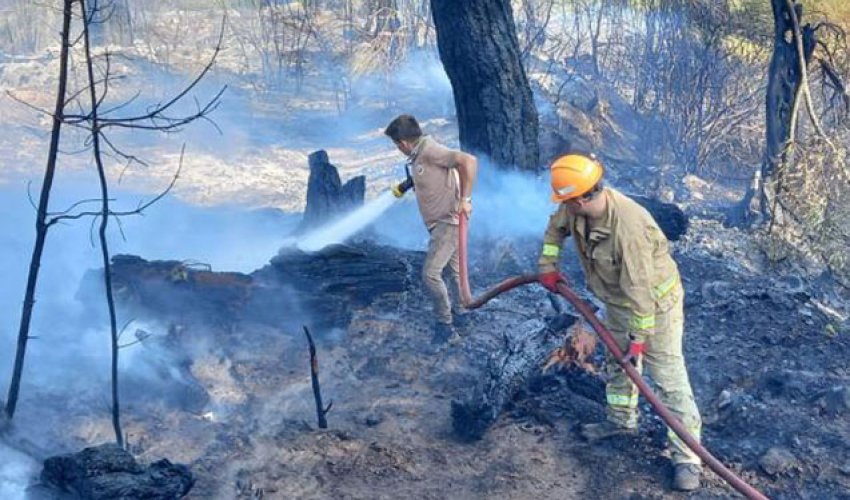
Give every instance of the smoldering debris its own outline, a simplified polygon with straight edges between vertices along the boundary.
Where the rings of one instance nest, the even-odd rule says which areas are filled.
[[[99,446],[87,448],[77,453],[52,457],[44,461],[44,466],[40,476],[44,486],[63,492],[72,493],[79,497],[94,500],[109,500],[119,498],[181,498],[189,492],[195,481],[191,472],[186,465],[172,463],[165,458],[146,466],[139,464],[130,453],[114,444],[105,444]]]
[[[355,246],[334,245],[316,253],[305,253],[296,249],[286,249],[272,259],[270,264],[250,274],[223,272],[219,273],[178,261],[149,261],[137,256],[117,255],[112,258],[112,270],[117,297],[130,314],[140,317],[150,317],[167,323],[171,321],[216,324],[256,323],[278,328],[288,325],[297,326],[306,323],[322,329],[347,327],[354,307],[364,307],[383,297],[401,294],[413,288],[416,274],[424,255],[420,252],[404,251],[369,243],[362,243]],[[92,271],[88,279],[97,279],[101,271]]]

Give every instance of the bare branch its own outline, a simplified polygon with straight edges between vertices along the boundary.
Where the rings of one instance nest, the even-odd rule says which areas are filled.
[[[845,112],[850,113],[850,93],[838,73],[830,62],[822,58],[817,58],[820,64],[824,74],[831,83],[833,89],[836,93],[844,101]]]
[[[794,29],[794,37],[797,51],[799,67],[801,75],[801,81],[800,88],[802,89],[807,110],[813,125],[817,133],[835,150],[835,147],[824,132],[820,124],[812,102],[808,81],[808,73],[802,37],[802,32],[794,4],[794,0],[785,0],[786,7],[791,18]]]
[[[32,181],[31,180],[27,182],[27,196],[30,203],[30,204],[34,210],[38,211],[38,208],[32,195],[31,189],[32,185]]]
[[[119,234],[121,235],[122,241],[127,241],[127,238],[124,229],[122,217],[114,216],[113,217],[119,230]],[[141,215],[145,215],[142,213],[138,214]]]
[[[71,205],[70,207],[63,211],[57,212],[52,212],[47,215],[52,217],[59,216],[70,213],[79,206],[86,204],[93,203],[101,203],[101,199],[84,199],[86,200],[81,200]]]
[[[125,170],[133,163],[137,163],[145,167],[149,166],[146,162],[136,156],[125,153],[114,145],[107,135],[103,134],[102,138],[104,142],[113,153],[127,162],[125,168],[119,176],[119,183],[123,175]]]
[[[185,143],[181,149],[179,164],[177,171],[166,188],[149,201],[145,202],[140,202],[136,209],[127,211],[114,211],[110,210],[107,214],[111,217],[121,217],[133,215],[140,215],[148,208],[163,198],[172,190],[178,179],[183,166],[183,161],[185,150]],[[75,220],[87,217],[92,217],[96,220],[104,214],[100,211],[85,211],[72,214],[63,214],[52,217],[48,224],[52,225],[60,221]]]
[[[135,334],[136,340],[125,344],[119,344],[118,347],[120,349],[126,348],[143,342],[154,335],[144,330],[140,329],[136,329]]]
[[[53,113],[45,109],[35,106],[28,102],[21,99],[14,95],[11,91],[7,90],[6,93],[8,97],[17,102],[35,111],[46,115],[50,117],[54,117]]]
[[[68,96],[65,101],[66,104],[76,100],[79,96],[88,91],[88,87],[83,87]],[[66,123],[86,121],[89,119],[89,116],[71,115],[66,115]],[[108,81],[121,80],[125,78],[123,75],[109,76],[109,75],[96,81],[95,84],[100,85]]]
[[[128,106],[137,100],[141,95],[141,91],[137,91],[132,97],[120,104],[116,105],[101,112],[102,115],[107,115],[111,113],[115,112]]]
[[[149,126],[136,123],[138,117],[127,120],[119,118],[105,120],[102,124],[102,128],[113,127],[142,130],[153,130],[163,132],[174,132],[179,131],[181,127],[198,119],[203,118],[217,109],[221,102],[221,97],[228,87],[225,84],[214,97],[207,102],[205,106],[194,113],[190,115],[178,118],[166,116],[157,111],[143,117],[143,118],[152,122]]]
[[[130,319],[122,326],[118,334],[118,338],[120,339],[123,335],[128,326],[135,320],[131,319]]]
[[[132,117],[116,118],[105,118],[101,121],[105,124],[116,125],[120,123],[127,124],[134,122],[150,120],[163,119],[170,121],[174,119],[163,118],[164,113],[189,93],[206,75],[211,69],[220,53],[226,24],[225,25],[226,18],[223,18],[218,40],[212,56],[209,61],[198,75],[180,92],[171,99],[165,103],[157,106],[146,114]],[[220,97],[228,86],[224,86],[208,104],[203,108],[211,110],[218,106],[211,107]],[[143,126],[130,127],[127,125],[118,125],[133,128],[139,128],[156,130],[160,128],[154,126],[142,127]]]
[[[309,330],[306,325],[302,327],[308,342],[310,365],[311,380],[315,403],[319,428],[323,429],[327,428],[327,421],[326,416],[332,406],[332,402],[325,407],[322,402],[322,398],[319,377],[319,368],[315,344]]]

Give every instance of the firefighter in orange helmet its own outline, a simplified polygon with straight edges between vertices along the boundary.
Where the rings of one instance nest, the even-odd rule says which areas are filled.
[[[551,166],[552,200],[560,205],[549,221],[539,262],[540,282],[552,292],[564,278],[558,270],[561,246],[566,237],[572,236],[589,290],[605,304],[605,322],[624,352],[628,352],[639,372],[645,365],[659,389],[662,402],[677,416],[698,440],[701,432],[701,420],[688,377],[682,350],[683,326],[683,291],[677,267],[670,254],[668,241],[651,215],[639,204],[616,190],[603,186],[604,167],[594,156],[583,154],[568,154],[557,159]],[[638,390],[609,352],[606,364],[610,376],[606,385],[607,421],[582,425],[582,434],[591,441],[636,432],[638,425]],[[668,444],[675,469],[673,487],[687,491],[699,488],[702,461],[668,428]]]

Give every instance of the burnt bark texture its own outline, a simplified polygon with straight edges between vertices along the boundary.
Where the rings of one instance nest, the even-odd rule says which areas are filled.
[[[774,22],[774,47],[769,68],[768,83],[766,95],[766,146],[765,155],[761,170],[762,185],[760,191],[759,211],[763,217],[769,218],[774,197],[779,194],[775,189],[774,184],[780,174],[778,170],[787,152],[786,147],[792,135],[791,125],[795,99],[802,81],[802,72],[796,47],[793,21],[785,0],[771,0]],[[804,59],[808,66],[816,43],[815,33],[811,25],[807,24],[801,27],[803,42]],[[794,6],[798,19],[802,19],[803,6],[795,2]]]
[[[530,320],[514,331],[504,334],[504,348],[494,353],[489,360],[487,369],[480,376],[479,383],[451,402],[451,413],[453,430],[457,438],[463,441],[474,441],[482,438],[486,432],[516,395],[525,388],[534,377],[540,374],[544,362],[551,352],[560,346],[564,337],[556,333],[569,327],[577,319],[573,316],[563,315],[558,329],[553,329],[546,325],[542,319]]]
[[[148,466],[142,466],[126,451],[114,444],[107,444],[96,447],[87,448],[77,453],[48,458],[41,473],[41,481],[50,487],[75,495],[79,498],[95,500],[118,499],[172,499],[181,498],[187,494],[194,484],[194,478],[188,467],[181,464],[173,464],[164,458]]]
[[[153,317],[177,323],[226,324],[245,322],[267,325],[274,328],[299,326],[310,317],[312,327],[318,331],[347,327],[355,310],[367,307],[379,299],[399,300],[402,295],[413,290],[420,280],[416,269],[420,269],[424,254],[364,243],[353,246],[332,245],[316,253],[306,253],[293,249],[285,249],[271,260],[270,264],[250,274],[231,272],[218,272],[177,261],[149,261],[133,255],[114,255],[111,267],[117,301],[134,317]],[[83,291],[91,288],[87,284],[102,280],[101,270],[88,273],[78,298],[87,303],[88,298]]]
[[[767,222],[775,216],[781,219],[781,213],[775,213],[776,202],[781,174],[780,167],[783,163],[792,134],[791,126],[795,107],[795,100],[799,98],[799,90],[802,83],[802,74],[795,39],[793,22],[785,0],[771,0],[774,23],[774,46],[768,70],[768,82],[765,101],[766,121],[765,152],[761,167],[737,210],[733,212],[732,223],[739,224],[762,221]],[[814,28],[809,24],[801,25],[804,56],[807,66],[810,61],[817,42]],[[802,20],[803,6],[795,2],[794,6],[798,19]]]
[[[511,6],[509,0],[431,0],[431,4],[440,56],[452,86],[457,114],[460,145],[466,151],[487,156],[499,167],[533,170],[539,169],[538,118],[531,89],[523,66]]]
[[[326,414],[330,411],[332,405],[332,401],[326,408],[323,403],[319,378],[319,367],[317,353],[315,343],[308,328],[304,325],[303,330],[308,342],[310,362],[311,382],[314,398],[317,414],[317,421],[319,429],[325,429],[328,427]]]
[[[310,171],[304,216],[299,231],[315,227],[322,224],[337,215],[357,207],[363,204],[365,193],[365,176],[358,176],[342,184],[337,168],[330,163],[327,153],[323,149],[310,154],[308,160]]]
[[[9,390],[5,406],[5,412],[9,420],[13,418],[18,400],[32,316],[35,303],[35,296],[42,257],[50,225],[48,207],[56,169],[61,129],[64,119],[68,73],[70,38],[70,27],[72,16],[72,1],[66,0],[63,3],[63,15],[59,64],[58,86],[52,120],[52,126],[47,161],[39,199],[36,220],[36,236],[30,262],[17,341],[16,353]]]

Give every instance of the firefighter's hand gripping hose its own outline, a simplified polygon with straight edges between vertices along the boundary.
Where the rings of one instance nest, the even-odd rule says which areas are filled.
[[[578,312],[588,321],[623,369],[636,385],[640,392],[664,421],[703,461],[709,468],[720,476],[735,489],[749,499],[767,499],[767,497],[737,476],[712,455],[689,433],[681,422],[660,400],[646,383],[640,374],[620,349],[613,336],[596,316],[591,307],[563,282],[556,283],[557,292],[573,305]],[[519,286],[538,282],[538,274],[528,274],[512,277],[487,290],[478,297],[473,299],[470,290],[467,263],[467,236],[468,222],[465,215],[461,213],[459,227],[459,256],[461,299],[465,308],[475,310],[502,293]]]

